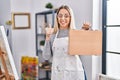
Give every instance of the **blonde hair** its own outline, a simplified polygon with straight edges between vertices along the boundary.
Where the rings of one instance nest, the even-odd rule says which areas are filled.
[[[71,17],[69,27],[69,29],[75,29],[75,28],[74,15],[72,9],[69,7],[65,5],[63,5],[60,7],[59,8],[57,11],[56,19],[55,19],[54,32],[55,33],[59,30],[59,26],[58,22],[57,17],[58,14],[61,9],[66,9],[69,13]]]

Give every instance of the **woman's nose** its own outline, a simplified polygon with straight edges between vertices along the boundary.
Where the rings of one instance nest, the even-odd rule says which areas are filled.
[[[65,19],[65,17],[63,15],[61,19]]]

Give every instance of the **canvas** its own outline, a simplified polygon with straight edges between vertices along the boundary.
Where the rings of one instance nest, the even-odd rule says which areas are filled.
[[[0,68],[1,72],[0,76],[0,80],[5,80],[3,79],[8,80],[19,80],[18,74],[16,69],[13,57],[8,43],[7,37],[5,31],[4,26],[0,26]]]

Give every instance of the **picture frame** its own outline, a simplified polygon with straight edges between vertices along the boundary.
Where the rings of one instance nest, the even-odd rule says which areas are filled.
[[[13,29],[29,29],[31,25],[30,22],[30,13],[25,13],[15,12],[17,13],[12,13],[12,20],[13,24],[12,22]]]
[[[14,60],[12,54],[10,47],[8,43],[7,37],[5,31],[4,26],[0,26],[0,80],[19,80],[19,79],[16,67],[15,66]],[[1,79],[4,78],[6,79]]]

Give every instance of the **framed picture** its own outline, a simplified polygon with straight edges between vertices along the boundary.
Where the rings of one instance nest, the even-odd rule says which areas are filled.
[[[10,47],[8,43],[7,37],[5,31],[4,26],[0,26],[0,80],[19,80],[19,79],[16,67],[15,66],[14,60],[11,52]]]
[[[13,29],[29,29],[30,27],[30,13],[12,13],[12,20],[13,24],[12,22]]]

